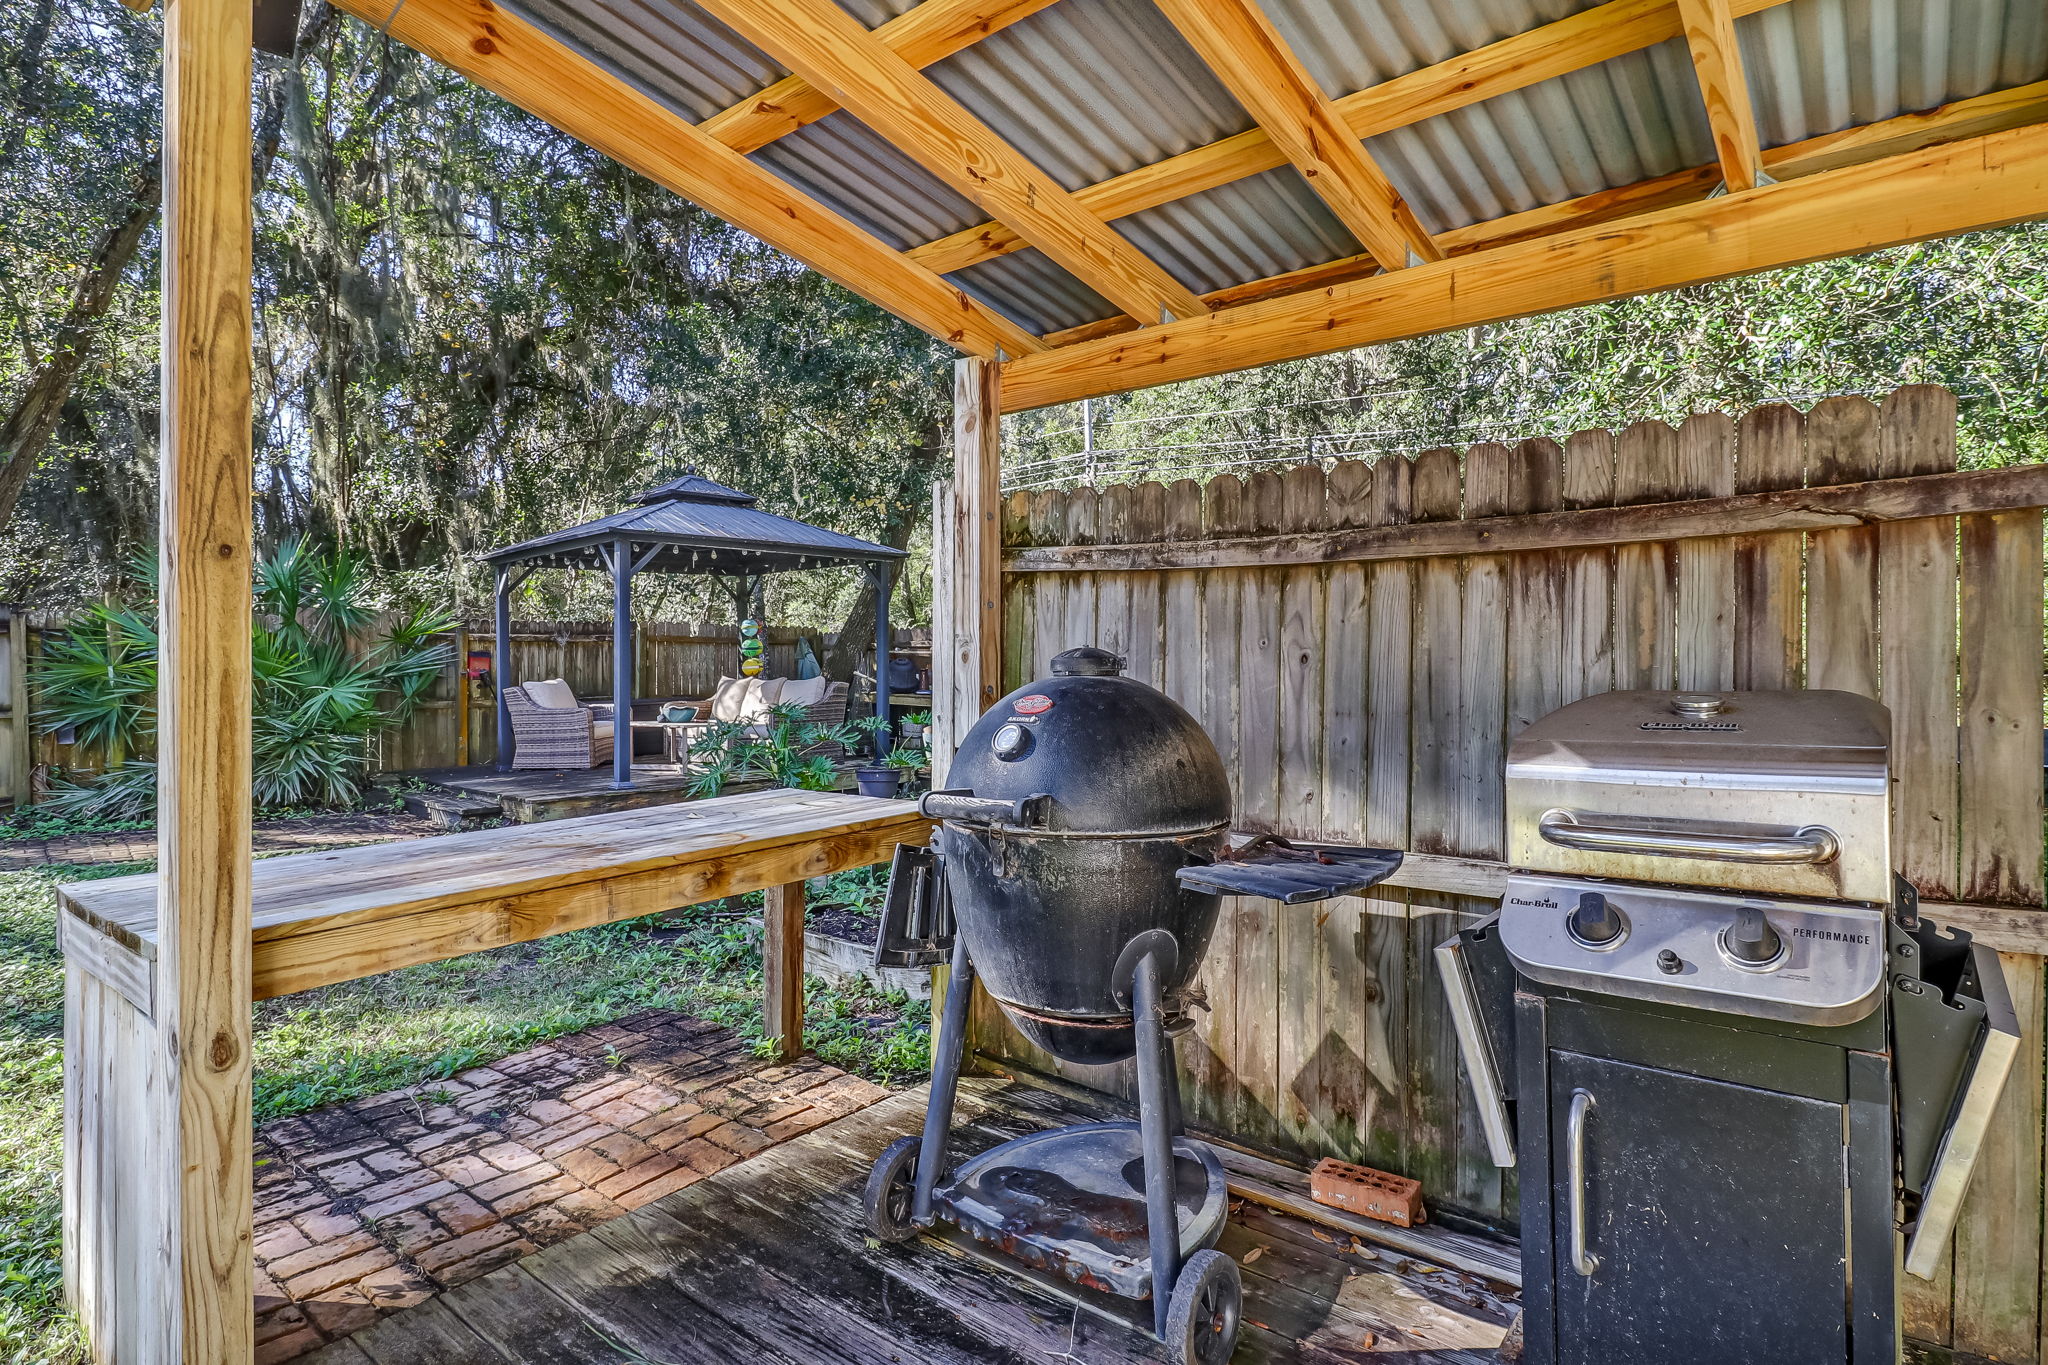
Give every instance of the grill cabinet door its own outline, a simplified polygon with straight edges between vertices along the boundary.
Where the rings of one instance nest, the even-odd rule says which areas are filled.
[[[1822,1365],[1847,1359],[1843,1105],[1560,1051],[1550,1055],[1557,1341],[1560,1365],[1787,1365]],[[1577,1090],[1592,1095],[1582,1123],[1585,1249],[1598,1263],[1590,1277],[1578,1273],[1573,1236],[1570,1115]]]

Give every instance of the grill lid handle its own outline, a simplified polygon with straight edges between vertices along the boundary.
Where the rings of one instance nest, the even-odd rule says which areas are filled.
[[[1051,800],[1050,794],[1036,794],[1014,800],[976,797],[970,789],[932,790],[921,797],[918,804],[919,813],[931,819],[971,824],[1002,824],[1020,827],[1043,826]]]
[[[1580,851],[1763,864],[1820,864],[1833,861],[1841,851],[1835,832],[1822,826],[1806,826],[1787,834],[1744,834],[1655,827],[1615,821],[1610,817],[1554,809],[1540,817],[1537,831],[1551,844]]]

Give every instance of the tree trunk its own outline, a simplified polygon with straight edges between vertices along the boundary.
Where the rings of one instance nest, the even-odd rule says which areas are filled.
[[[902,465],[903,476],[891,498],[892,510],[877,541],[893,549],[905,550],[914,532],[927,518],[931,503],[930,482],[943,450],[944,434],[936,424],[929,428],[914,455]],[[875,630],[875,602],[872,590],[860,591],[838,633],[836,642],[820,665],[826,677],[849,681],[872,646]],[[876,668],[884,675],[880,681],[886,686],[886,660],[879,660]],[[892,575],[892,587],[900,578],[900,566]]]
[[[126,216],[107,232],[79,282],[53,344],[35,372],[20,399],[0,425],[0,511],[0,528],[6,527],[64,409],[124,273],[148,228],[156,218],[161,198],[161,167],[153,161],[147,168]]]

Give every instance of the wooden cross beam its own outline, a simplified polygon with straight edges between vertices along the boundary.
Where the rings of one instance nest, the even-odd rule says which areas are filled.
[[[831,0],[702,0],[704,8],[833,98],[868,127],[1142,324],[1198,316],[1208,311],[1192,291],[1143,254],[975,116]]]
[[[1172,23],[1288,160],[1384,270],[1404,269],[1412,256],[1423,261],[1440,260],[1443,254],[1274,26],[1252,0],[1154,0]]]
[[[488,0],[408,0],[393,13],[389,0],[338,0],[338,8],[372,24],[640,174],[678,193],[940,339],[980,357],[1029,354],[1045,346],[1026,329],[973,301],[961,291],[624,82]]]

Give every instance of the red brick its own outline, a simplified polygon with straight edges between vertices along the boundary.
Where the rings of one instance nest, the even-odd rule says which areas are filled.
[[[620,1195],[636,1189],[654,1179],[676,1169],[680,1163],[677,1158],[664,1154],[654,1154],[644,1161],[621,1172],[596,1186],[599,1193],[616,1200]]]
[[[395,1259],[389,1251],[380,1247],[373,1251],[319,1268],[285,1281],[285,1288],[292,1297],[301,1302],[341,1285],[352,1283],[371,1273],[395,1265]]]
[[[651,1117],[650,1110],[622,1099],[612,1101],[591,1109],[592,1116],[606,1123],[622,1128],[631,1126]]]
[[[451,1234],[423,1210],[412,1210],[398,1213],[379,1221],[378,1234],[389,1245],[395,1248],[401,1256],[412,1257],[429,1247],[437,1245],[448,1240]]]
[[[428,1205],[426,1210],[459,1237],[499,1221],[497,1216],[467,1194],[456,1194]]]
[[[734,1122],[726,1122],[709,1131],[705,1136],[712,1142],[739,1156],[751,1155],[773,1145],[769,1140],[758,1131]]]
[[[572,1191],[555,1202],[554,1208],[582,1222],[585,1227],[592,1227],[620,1216],[624,1211],[613,1201],[589,1190]]]
[[[324,1293],[304,1303],[305,1312],[317,1327],[330,1338],[348,1335],[376,1321],[380,1312],[364,1295],[351,1286],[345,1286]]]
[[[540,1099],[525,1107],[525,1115],[541,1124],[552,1124],[579,1117],[581,1111],[557,1099]]]
[[[727,1121],[718,1115],[700,1112],[662,1132],[649,1141],[660,1150],[672,1150],[693,1139],[700,1137]]]
[[[562,1170],[588,1185],[594,1186],[618,1174],[620,1169],[617,1163],[591,1149],[585,1148],[566,1152],[557,1158],[557,1163]]]
[[[408,1153],[391,1148],[369,1154],[363,1158],[364,1164],[381,1176],[389,1176],[409,1173],[420,1169],[420,1162]]]
[[[303,1356],[324,1344],[324,1340],[318,1332],[309,1326],[259,1345],[254,1356],[255,1365],[274,1365]]]
[[[623,1133],[613,1133],[590,1144],[587,1149],[598,1153],[611,1161],[618,1167],[626,1168],[644,1161],[654,1155],[655,1149],[638,1139]]]
[[[444,1181],[437,1181],[423,1187],[366,1205],[360,1211],[360,1215],[366,1222],[378,1220],[407,1209],[418,1207],[456,1191],[454,1185]]]
[[[602,1125],[587,1119],[578,1119],[529,1135],[528,1145],[545,1157],[556,1158],[565,1152],[586,1146],[609,1131]]]
[[[667,1195],[685,1188],[703,1178],[703,1173],[687,1166],[681,1166],[660,1177],[614,1197],[616,1202],[627,1211],[635,1210]]]
[[[257,1258],[266,1262],[304,1250],[312,1244],[310,1239],[291,1223],[281,1223],[272,1226],[253,1240],[252,1249]]]
[[[506,1142],[482,1149],[478,1155],[502,1172],[513,1172],[522,1170],[543,1160],[535,1153],[517,1142]]]
[[[258,1311],[255,1320],[255,1340],[259,1344],[299,1330],[308,1324],[304,1311],[296,1304],[284,1302],[280,1306],[268,1311]]]
[[[356,1288],[383,1312],[414,1306],[438,1292],[431,1282],[399,1267],[395,1266],[369,1274],[357,1283]]]
[[[493,1202],[492,1207],[500,1216],[509,1216],[550,1203],[582,1188],[574,1178],[567,1176],[558,1176],[549,1181],[527,1187]]]
[[[320,1174],[332,1190],[341,1195],[352,1194],[377,1183],[380,1177],[360,1161],[351,1161],[323,1168]]]
[[[415,1258],[420,1268],[430,1274],[442,1279],[441,1270],[485,1251],[517,1239],[519,1233],[507,1224],[494,1224],[443,1244]]]
[[[732,1164],[738,1159],[733,1153],[703,1138],[697,1138],[675,1149],[674,1154],[692,1168],[703,1174],[711,1174]]]
[[[365,1202],[380,1202],[439,1182],[441,1178],[437,1173],[426,1169],[417,1169],[395,1175],[360,1193]]]
[[[554,1164],[537,1160],[532,1164],[472,1188],[470,1193],[488,1203],[494,1203],[516,1192],[552,1179],[559,1175],[559,1170]]]
[[[307,1238],[315,1242],[328,1241],[344,1238],[362,1230],[361,1222],[353,1215],[328,1213],[324,1212],[305,1214],[294,1220],[297,1227]]]
[[[304,1250],[269,1261],[266,1268],[273,1278],[288,1284],[308,1272],[377,1248],[379,1244],[376,1238],[360,1229],[348,1236],[315,1242]],[[295,1290],[293,1298],[305,1297]]]
[[[511,1220],[528,1241],[538,1247],[546,1247],[580,1234],[587,1230],[582,1221],[550,1205],[544,1205],[519,1214]]]
[[[255,1311],[260,1315],[280,1308],[290,1302],[282,1288],[259,1263],[253,1270],[252,1285]]]
[[[594,1112],[598,1107],[630,1094],[640,1084],[636,1079],[613,1077],[576,1086],[564,1091],[561,1097],[564,1101],[587,1113]]]
[[[442,1177],[460,1186],[471,1187],[496,1179],[502,1172],[498,1168],[478,1155],[464,1155],[436,1164],[435,1169]]]
[[[813,1130],[832,1120],[834,1116],[821,1108],[806,1107],[800,1113],[769,1125],[764,1130],[764,1136],[777,1143]]]

